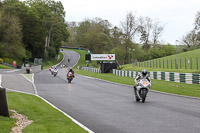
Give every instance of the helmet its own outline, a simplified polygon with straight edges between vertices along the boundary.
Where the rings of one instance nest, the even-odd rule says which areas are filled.
[[[142,75],[145,76],[147,75],[147,70],[145,69],[142,70]]]

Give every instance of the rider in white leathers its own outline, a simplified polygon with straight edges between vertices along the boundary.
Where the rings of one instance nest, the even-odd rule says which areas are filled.
[[[140,80],[141,79],[145,79],[146,78],[150,83],[151,86],[151,81],[146,69],[143,69],[141,73],[139,73],[135,79],[135,83],[134,90],[136,93],[137,88],[136,88],[138,83]]]

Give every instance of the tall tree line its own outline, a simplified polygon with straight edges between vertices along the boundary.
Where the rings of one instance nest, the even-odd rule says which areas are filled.
[[[63,41],[67,41],[69,36],[69,32],[67,28],[67,25],[64,18],[65,16],[64,8],[61,2],[56,2],[53,0],[27,0],[23,2],[16,0],[4,0],[0,5],[0,58],[10,58],[18,60],[31,60],[35,58],[42,58],[44,59],[55,58],[58,53]]]
[[[79,23],[73,22],[68,22],[69,32],[70,30],[70,36],[68,42],[64,45],[72,46],[85,47],[89,49],[94,53],[115,53],[118,60],[121,64],[128,63],[130,56],[134,56],[134,58],[140,60],[145,59],[145,60],[149,59],[146,54],[149,50],[151,46],[157,49],[165,48],[163,47],[157,47],[160,43],[159,39],[162,34],[164,30],[164,26],[160,22],[154,21],[148,17],[138,17],[130,11],[125,17],[125,18],[121,23],[121,27],[112,26],[112,24],[106,20],[100,19],[102,18],[87,19]],[[139,42],[142,46],[137,43],[138,38]],[[151,57],[155,58],[158,56],[153,56]],[[133,53],[134,51],[134,55],[129,55]],[[164,54],[161,55],[164,56]]]

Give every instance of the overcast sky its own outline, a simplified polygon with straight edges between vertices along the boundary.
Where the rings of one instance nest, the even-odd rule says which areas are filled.
[[[151,18],[160,22],[165,25],[165,29],[161,39],[168,43],[175,44],[175,40],[180,40],[182,37],[184,35],[191,30],[192,30],[194,22],[195,16],[200,9],[200,0],[60,0],[64,6],[66,13],[66,21],[74,21],[79,22],[84,20],[87,18],[92,19],[98,17],[107,20],[114,26],[120,27],[120,22],[124,20],[127,13],[132,11],[134,13],[138,16],[147,16]]]

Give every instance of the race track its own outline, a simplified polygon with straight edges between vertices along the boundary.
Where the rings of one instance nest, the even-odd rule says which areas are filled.
[[[93,131],[97,133],[170,133],[200,133],[200,99],[189,98],[153,92],[149,92],[146,103],[136,103],[134,97],[132,87],[128,86],[111,83],[75,74],[75,78],[70,85],[67,82],[66,75],[67,71],[66,68],[62,68],[58,67],[58,73],[57,77],[53,77],[48,70],[43,70],[42,72],[35,74],[35,83],[38,94],[68,114]],[[64,50],[65,58],[61,64],[67,64],[67,66],[71,67],[75,65],[79,58],[79,54],[75,52],[67,50]],[[67,61],[70,57],[70,62]]]

